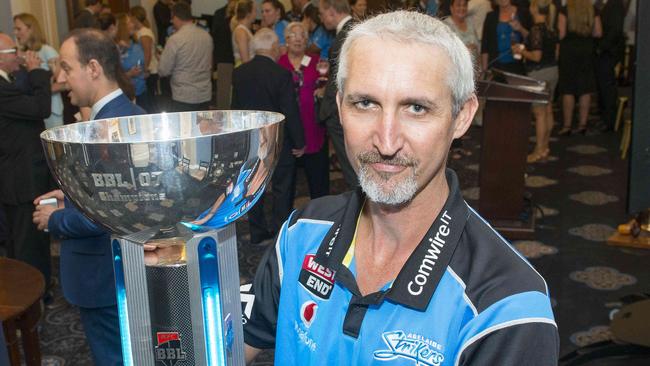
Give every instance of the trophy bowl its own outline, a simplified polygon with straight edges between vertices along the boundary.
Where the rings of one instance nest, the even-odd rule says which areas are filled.
[[[255,111],[203,111],[197,112],[166,113],[112,118],[61,126],[44,131],[40,136],[51,172],[68,199],[88,217],[115,235],[142,242],[150,238],[177,236],[180,229],[189,232],[221,228],[241,217],[262,195],[277,161],[281,147],[283,115],[271,112]],[[143,236],[142,240],[133,239],[139,235]]]

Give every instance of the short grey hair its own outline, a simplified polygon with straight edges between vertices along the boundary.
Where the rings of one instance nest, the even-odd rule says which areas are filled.
[[[273,44],[279,42],[278,37],[274,31],[268,28],[262,28],[256,32],[251,41],[252,43],[252,51],[256,54],[261,50],[270,50],[273,48]]]
[[[397,11],[379,15],[369,19],[353,27],[348,34],[340,53],[338,70],[336,80],[339,91],[343,92],[348,74],[349,56],[354,44],[361,38],[368,37],[392,40],[401,43],[417,43],[440,48],[448,55],[450,61],[448,70],[447,83],[452,95],[452,117],[455,118],[462,109],[465,103],[473,96],[475,88],[474,77],[474,67],[471,54],[464,44],[450,28],[441,21],[427,15],[411,11]]]
[[[293,21],[295,22],[290,22],[285,28],[284,32],[285,40],[288,40],[288,35],[292,33],[293,33],[292,29],[298,27],[302,28],[302,32],[304,37],[308,40],[309,36],[306,26],[301,22],[297,21]]]

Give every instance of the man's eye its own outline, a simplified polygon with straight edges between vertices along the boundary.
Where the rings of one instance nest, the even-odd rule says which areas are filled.
[[[409,112],[416,114],[423,114],[427,112],[427,108],[421,105],[417,104],[413,104],[409,106]]]
[[[354,103],[354,106],[359,109],[363,109],[362,110],[371,108],[373,105],[373,104],[370,100],[364,99],[365,100],[361,100]]]

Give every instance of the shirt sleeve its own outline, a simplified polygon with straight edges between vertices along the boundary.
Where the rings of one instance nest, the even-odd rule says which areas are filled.
[[[176,40],[175,38],[171,37],[167,42],[163,51],[160,58],[158,66],[158,71],[159,75],[163,77],[171,75],[174,66],[177,49]]]
[[[276,240],[276,244],[268,249],[262,258],[258,267],[252,284],[241,285],[241,293],[243,316],[244,339],[246,344],[259,349],[267,349],[274,348],[275,344],[282,273],[281,272],[282,265],[281,250],[282,244],[286,239],[286,235],[288,224],[285,222]]]
[[[275,30],[277,37],[278,35],[279,44],[280,46],[284,46],[286,45],[285,34],[284,35],[286,26],[288,24],[285,20],[280,20],[275,26]]]
[[[9,87],[0,89],[0,99],[2,102],[0,106],[0,116],[9,119],[29,120],[41,122],[51,114],[51,93],[50,80],[51,72],[38,68],[28,72],[29,81],[31,88],[31,93],[27,94],[15,87]]]
[[[485,335],[481,337],[460,352],[458,365],[490,365],[513,366],[521,365],[534,366],[554,366],[558,364],[559,340],[556,325],[545,323],[526,323],[507,327]]]
[[[99,227],[73,207],[71,202],[66,199],[65,204],[66,208],[54,211],[50,217],[48,223],[48,229],[53,236],[62,239],[77,239],[100,236],[106,233],[103,229]]]

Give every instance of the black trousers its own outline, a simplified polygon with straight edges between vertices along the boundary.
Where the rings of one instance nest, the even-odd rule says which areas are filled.
[[[359,185],[356,173],[349,162],[345,148],[344,140],[343,129],[338,119],[329,118],[325,123],[327,130],[327,132],[331,140],[335,150],[336,155],[344,177],[349,189],[353,189]]]
[[[160,110],[158,106],[157,98],[160,94],[158,85],[159,79],[158,74],[151,74],[146,78],[147,96],[147,101],[149,104],[149,110],[146,111],[149,113],[158,113]]]
[[[263,197],[249,210],[248,214],[251,239],[251,243],[257,243],[263,240],[274,236],[293,210],[293,202],[295,197],[296,183],[296,159],[291,153],[291,148],[286,145],[284,145],[277,165],[271,179],[272,215],[270,222],[267,223],[264,213],[264,206]]]
[[[160,94],[156,96],[155,100],[157,112],[161,112],[165,111],[168,112],[172,111],[172,95],[171,90],[170,77],[162,77],[158,77],[160,88]]]
[[[201,103],[196,103],[196,104],[180,102],[172,99],[172,112],[180,112],[199,111],[208,110],[210,102],[208,101]]]
[[[305,154],[298,160],[302,160],[309,188],[310,198],[313,199],[328,195],[329,195],[329,163],[328,144],[326,140],[321,150],[315,153]]]
[[[34,211],[34,205],[31,203],[20,203],[16,205],[1,204],[6,216],[6,225],[8,230],[7,251],[8,257],[23,261],[31,265],[40,271],[44,275],[46,289],[49,288],[51,273],[50,238],[48,234],[38,230],[36,226],[32,221],[32,215]]]
[[[598,102],[601,114],[601,118],[606,128],[613,129],[615,124],[618,93],[615,72],[616,63],[618,62],[617,58],[606,52],[599,55],[596,59],[596,67],[595,65],[598,94]]]

